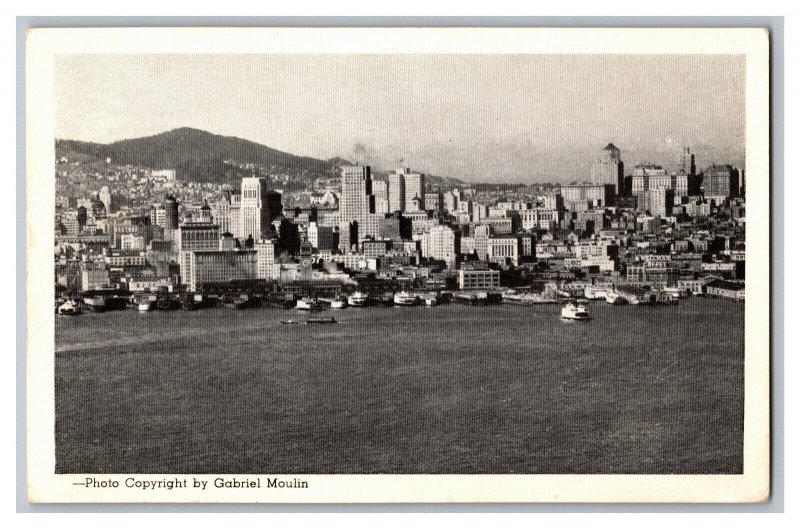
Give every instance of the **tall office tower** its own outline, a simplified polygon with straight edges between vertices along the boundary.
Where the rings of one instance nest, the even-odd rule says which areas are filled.
[[[388,182],[385,180],[372,180],[372,190],[375,202],[375,213],[379,215],[383,215],[390,212],[390,209],[388,195]]]
[[[591,180],[593,184],[609,184],[614,185],[614,194],[618,196],[623,192],[624,169],[624,165],[620,157],[620,150],[610,142],[601,152],[601,158],[592,165],[591,174]]]
[[[241,227],[240,232],[242,237],[251,236],[255,239],[268,238],[271,222],[282,214],[281,194],[268,189],[266,177],[243,177],[241,185],[240,219]]]
[[[341,185],[341,196],[339,206],[340,240],[340,247],[345,251],[350,250],[351,246],[358,243],[359,238],[366,236],[368,227],[368,218],[375,212],[370,167],[368,166],[343,166],[342,170]]]
[[[220,228],[221,233],[229,233],[233,234],[234,229],[231,225],[231,195],[229,191],[225,191],[220,199],[213,204],[212,209],[212,216],[213,220]]]
[[[164,223],[164,230],[174,230],[178,228],[179,221],[178,212],[178,203],[174,196],[170,195],[166,195],[164,203],[165,214]]]
[[[388,187],[389,209],[390,212],[401,211],[405,211],[405,182],[404,173],[396,172],[389,175],[388,180]]]
[[[703,178],[703,190],[706,197],[727,197],[736,196],[739,191],[740,172],[736,167],[729,165],[715,165],[709,167],[704,171]]]
[[[420,173],[410,173],[409,169],[405,169],[406,173],[404,174],[405,180],[405,201],[406,211],[420,211],[424,210],[425,190],[425,175]]]

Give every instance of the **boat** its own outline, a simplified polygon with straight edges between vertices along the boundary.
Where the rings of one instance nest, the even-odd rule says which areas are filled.
[[[81,314],[81,310],[80,305],[73,300],[69,299],[62,304],[58,306],[57,313],[60,315],[68,316],[77,315]]]
[[[627,299],[615,290],[608,290],[606,293],[606,302],[613,305],[623,305],[627,304]]]
[[[342,299],[335,299],[330,302],[330,308],[333,309],[346,309],[347,307],[347,301]]]
[[[348,296],[347,301],[348,305],[354,307],[363,307],[368,305],[369,301],[369,297],[365,294],[359,291]]]
[[[425,299],[424,297],[425,305],[429,307],[435,306],[439,303],[435,297],[426,297]]]
[[[229,309],[234,310],[240,310],[248,308],[255,306],[256,301],[246,296],[242,296],[237,298],[226,297],[222,299],[223,306]]]
[[[290,319],[288,320],[281,320],[280,323],[286,325],[296,325],[300,323],[299,321]]]
[[[665,294],[668,295],[674,299],[679,299],[688,297],[688,294],[686,290],[673,287],[666,287],[661,291]]]
[[[453,293],[453,302],[463,304],[474,306],[484,306],[489,304],[489,296],[488,292],[482,291],[477,291],[473,292],[467,291]]]
[[[143,312],[150,311],[155,308],[155,300],[151,299],[144,298],[136,300],[136,306],[138,311]]]
[[[395,305],[404,306],[412,306],[418,304],[418,297],[412,293],[402,291],[395,294],[393,299]]]
[[[157,299],[154,303],[154,308],[158,310],[175,310],[180,308],[180,303],[175,299],[168,297],[162,297]]]
[[[306,323],[309,324],[333,324],[338,322],[332,317],[309,317]]]
[[[590,319],[588,309],[585,303],[579,302],[578,303],[568,302],[561,310],[561,319],[578,320],[585,321]]]
[[[105,309],[105,298],[102,296],[88,296],[83,299],[84,306],[89,310],[96,312],[103,312]]]
[[[303,297],[297,301],[296,309],[301,310],[322,310],[322,308],[317,300],[309,297]]]

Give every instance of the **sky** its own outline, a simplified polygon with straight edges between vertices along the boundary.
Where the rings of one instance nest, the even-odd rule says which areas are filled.
[[[251,140],[292,154],[326,158],[337,156],[382,170],[404,166],[430,174],[483,182],[581,181],[589,178],[591,164],[609,141],[619,147],[628,175],[638,162],[653,162],[675,170],[684,145],[696,153],[698,168],[717,163],[744,164],[745,129],[744,56],[727,55],[430,55],[100,55],[60,56],[56,63],[56,137],[105,143],[150,135],[185,126]]]

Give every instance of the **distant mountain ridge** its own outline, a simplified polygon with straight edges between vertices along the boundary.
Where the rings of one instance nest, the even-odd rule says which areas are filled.
[[[309,157],[296,156],[247,140],[236,137],[218,135],[192,128],[179,128],[152,136],[128,139],[106,144],[69,140],[56,140],[56,148],[104,159],[110,157],[115,165],[137,165],[158,169],[166,168],[175,169],[179,179],[203,182],[225,183],[231,178],[235,178],[236,169],[223,162],[231,161],[241,164],[255,164],[271,169],[275,172],[283,172],[316,176],[331,176],[335,174],[335,164]]]
[[[157,169],[176,169],[178,179],[190,181],[232,184],[248,171],[224,162],[234,162],[238,164],[255,164],[276,173],[287,173],[311,180],[320,176],[336,176],[338,167],[351,163],[339,157],[324,160],[303,156],[298,156],[271,148],[255,142],[231,136],[223,136],[188,127],[183,127],[151,136],[122,140],[107,144],[74,140],[56,139],[56,149],[93,157],[102,160],[110,157],[114,165],[135,165]],[[431,183],[463,184],[460,180],[432,176]]]

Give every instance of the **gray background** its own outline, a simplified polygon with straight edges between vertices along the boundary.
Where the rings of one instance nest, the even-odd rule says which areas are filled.
[[[784,512],[784,506],[784,308],[784,225],[784,165],[784,21],[782,17],[359,17],[17,17],[17,95],[17,221],[16,254],[17,306],[16,407],[17,489],[16,512],[360,512],[762,512]],[[46,27],[198,27],[216,27],[638,27],[765,27],[770,29],[771,132],[771,304],[772,446],[771,499],[765,504],[627,504],[383,504],[359,505],[317,504],[313,505],[215,504],[29,504],[26,498],[26,387],[25,354],[26,348],[25,281],[26,275],[25,162],[25,36],[28,29]]]

